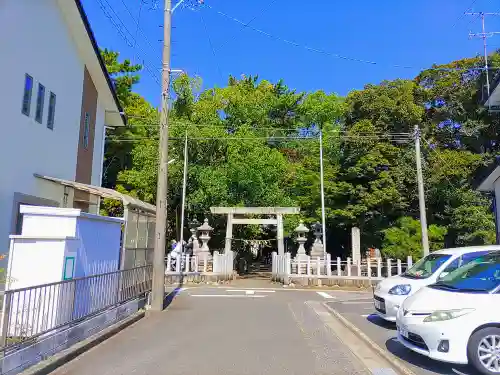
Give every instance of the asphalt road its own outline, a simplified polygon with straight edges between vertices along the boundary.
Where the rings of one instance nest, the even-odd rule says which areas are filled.
[[[413,352],[407,349],[396,340],[396,327],[394,323],[387,322],[376,315],[371,297],[363,300],[349,301],[336,301],[328,302],[329,305],[357,327],[382,348],[386,350],[399,359],[411,370],[418,375],[449,375],[453,374],[476,375],[477,373],[468,366],[456,366],[439,362]]]
[[[182,291],[165,311],[145,318],[52,373],[54,375],[161,375],[165,374],[174,375],[260,375],[351,375],[396,374],[357,342],[359,350],[354,350],[345,344],[350,339],[346,336],[334,334],[335,322],[323,303],[332,300],[364,298],[364,294],[354,293],[277,290],[265,289],[194,288]],[[365,353],[364,358],[356,352]]]

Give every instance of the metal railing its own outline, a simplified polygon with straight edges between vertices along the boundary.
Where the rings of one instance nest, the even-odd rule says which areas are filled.
[[[4,351],[18,346],[32,343],[70,325],[77,323],[111,308],[143,295],[151,290],[152,284],[152,265],[139,267],[46,284],[5,291],[1,323],[0,349]]]

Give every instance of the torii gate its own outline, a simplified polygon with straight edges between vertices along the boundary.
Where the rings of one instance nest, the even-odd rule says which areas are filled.
[[[283,220],[283,215],[295,215],[300,213],[300,208],[296,207],[211,207],[211,214],[223,214],[227,215],[227,222],[225,246],[225,253],[231,250],[231,244],[233,228],[233,225],[238,224],[248,225],[249,224],[259,224],[276,225],[277,229],[278,255],[284,255],[284,243]],[[253,219],[235,217],[235,215],[272,215],[277,217],[272,219],[252,218]]]

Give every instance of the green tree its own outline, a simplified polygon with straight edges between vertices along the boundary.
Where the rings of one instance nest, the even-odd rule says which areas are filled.
[[[396,259],[403,259],[410,254],[415,259],[422,257],[421,230],[420,221],[414,219],[410,217],[403,217],[397,220],[397,226],[383,230],[384,236],[382,250],[382,254],[386,257]],[[431,251],[442,249],[444,245],[444,239],[447,232],[447,228],[436,225],[430,225],[428,228],[428,234]]]

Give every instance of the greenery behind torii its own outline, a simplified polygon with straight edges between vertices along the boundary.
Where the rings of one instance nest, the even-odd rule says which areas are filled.
[[[226,87],[201,90],[201,79],[183,75],[173,82],[173,102],[170,117],[170,136],[177,139],[170,142],[169,159],[177,159],[169,167],[169,237],[174,239],[179,222],[182,180],[183,138],[187,130],[189,139],[189,159],[187,209],[188,219],[195,215],[200,221],[207,215],[215,229],[212,248],[224,247],[225,217],[209,217],[210,206],[297,206],[301,208],[301,217],[288,216],[285,221],[287,235],[294,236],[293,229],[301,218],[310,224],[321,219],[318,128],[324,129],[324,164],[328,251],[335,255],[345,255],[350,247],[350,230],[353,225],[361,228],[363,248],[378,247],[389,256],[420,255],[420,239],[414,151],[413,142],[400,136],[397,143],[386,134],[412,133],[415,125],[420,125],[424,137],[422,145],[430,241],[432,249],[450,246],[494,243],[495,231],[490,199],[474,190],[480,169],[489,163],[498,152],[498,119],[480,106],[482,76],[477,70],[459,69],[481,66],[480,58],[462,60],[421,72],[414,80],[387,81],[352,92],[345,98],[319,91],[308,93],[294,92],[282,82],[271,83],[253,76],[229,79]],[[105,185],[125,191],[151,203],[155,202],[157,170],[158,111],[132,90],[138,81],[140,68],[120,59],[116,52],[102,51],[108,68],[115,81],[119,96],[129,117],[129,128],[115,131],[107,144],[104,169]],[[274,233],[262,233],[259,226],[240,226],[234,234],[235,238],[273,238]],[[308,133],[312,140],[292,140],[271,138]],[[120,208],[107,201],[103,209],[111,213]],[[498,54],[491,58],[493,67],[500,66]],[[244,140],[225,140],[236,137]]]

